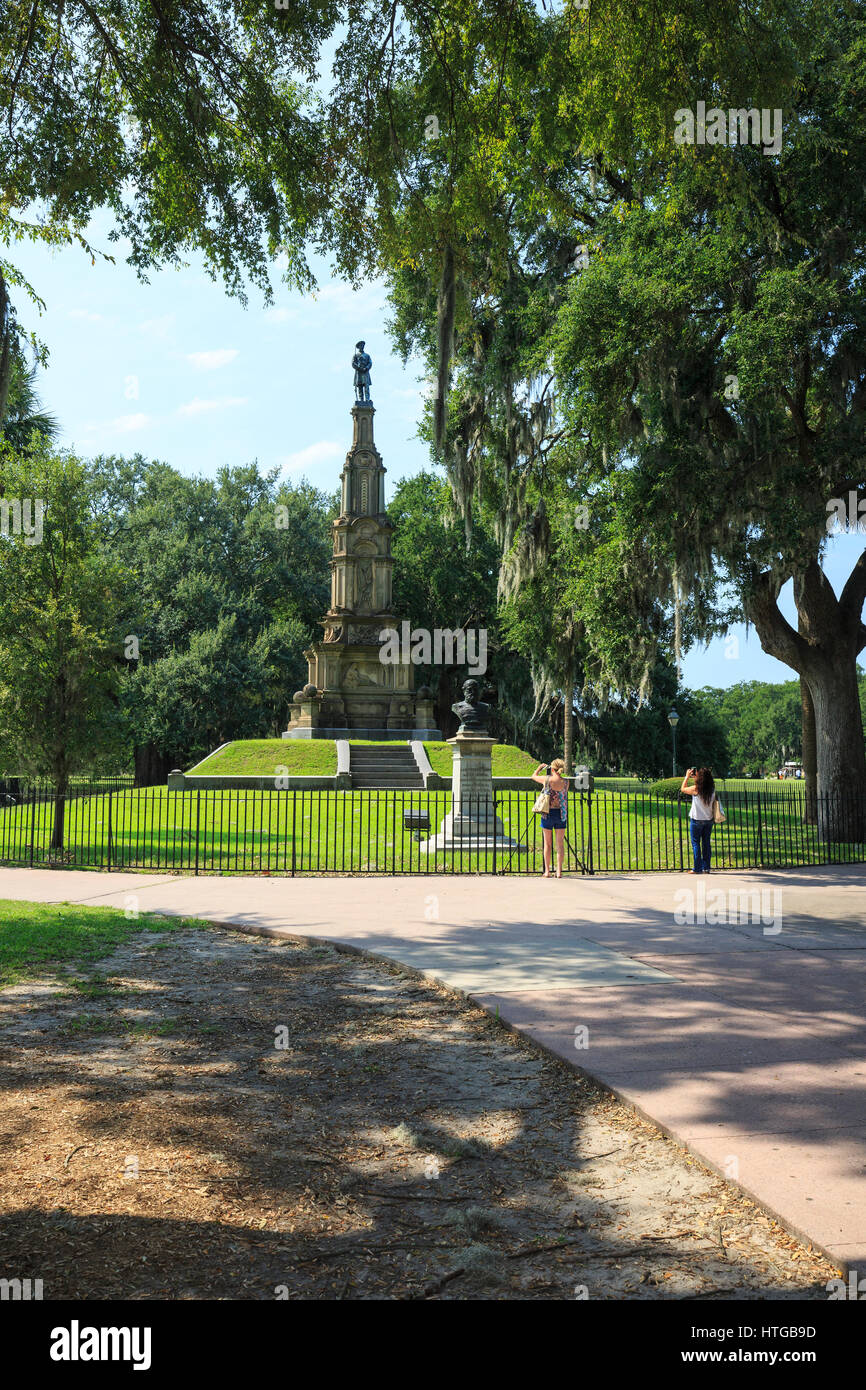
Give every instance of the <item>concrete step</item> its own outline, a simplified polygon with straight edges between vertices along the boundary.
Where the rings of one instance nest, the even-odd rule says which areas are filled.
[[[389,781],[398,780],[422,780],[416,768],[410,768],[398,770],[364,769],[351,768],[351,774],[354,778],[360,776],[371,778],[378,777]]]
[[[418,771],[411,749],[405,746],[391,746],[350,749],[350,770],[353,788],[368,790],[376,789],[418,791],[423,790],[423,779]]]
[[[367,770],[390,770],[415,769],[416,765],[414,760],[397,761],[391,760],[376,761],[358,760],[352,759],[350,765],[352,769]]]
[[[396,777],[386,782],[384,777],[359,777],[352,775],[352,791],[424,791],[424,784],[420,777],[415,780],[411,781],[406,777]]]

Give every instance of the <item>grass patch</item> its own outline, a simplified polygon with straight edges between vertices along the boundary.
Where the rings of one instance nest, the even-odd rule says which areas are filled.
[[[337,771],[336,743],[332,740],[302,740],[258,739],[234,741],[211,754],[188,772],[198,775],[229,776],[258,776],[277,777],[277,768],[288,768],[288,775],[333,776]]]
[[[131,993],[131,991],[110,978],[96,972],[86,977],[70,979],[67,983],[69,992],[89,999],[110,998],[115,998],[123,994]]]
[[[84,1013],[75,1016],[66,1022],[61,1029],[62,1032],[76,1034],[105,1034],[117,1031],[121,1025],[115,1017],[89,1013]]]
[[[70,962],[81,964],[103,958],[134,935],[143,931],[167,933],[209,925],[196,919],[141,914],[137,919],[128,920],[121,909],[84,906],[68,903],[48,904],[0,900],[0,986],[16,983],[54,965]],[[95,992],[102,987],[106,993],[113,993],[106,982],[94,976],[87,980],[70,982],[70,987],[89,997],[106,997]]]

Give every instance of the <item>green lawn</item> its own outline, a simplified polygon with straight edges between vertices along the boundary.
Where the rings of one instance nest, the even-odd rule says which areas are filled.
[[[73,799],[68,803],[64,851],[58,855],[49,850],[52,809],[49,803],[0,809],[0,862],[23,864],[59,863],[82,866],[212,872],[331,872],[480,871],[494,868],[493,852],[441,852],[428,858],[420,844],[404,826],[404,810],[426,810],[433,833],[451,807],[451,793],[388,791],[366,792],[204,791],[170,792],[160,786]],[[689,865],[688,806],[636,793],[625,795],[603,792],[590,799],[572,797],[569,839],[578,856],[588,862],[591,842],[593,867],[605,871],[675,869]],[[820,845],[814,827],[802,824],[799,799],[775,797],[756,799],[735,791],[725,792],[726,824],[714,831],[714,860],[719,868],[858,861],[864,857],[864,846]],[[532,792],[499,793],[498,808],[506,832],[530,845],[529,853],[512,856],[509,868],[535,871],[540,865],[541,834],[537,818],[531,816]],[[495,868],[503,869],[503,852],[497,852]]]
[[[804,792],[805,784],[803,780],[791,779],[786,780],[772,779],[718,778],[715,783],[720,794],[735,792],[747,792],[751,795],[789,796],[801,797]],[[611,777],[599,776],[594,779],[595,790],[609,792],[646,791],[655,779],[645,781],[632,777]]]
[[[188,772],[201,775],[277,776],[277,768],[287,768],[290,775],[334,776],[337,771],[336,743],[332,740],[302,740],[258,739],[234,741],[211,754]]]
[[[41,972],[55,964],[68,963],[84,964],[104,957],[135,933],[143,931],[164,933],[208,925],[194,919],[164,917],[152,914],[143,914],[129,921],[121,909],[81,906],[69,903],[51,904],[0,900],[0,984],[7,985]]]

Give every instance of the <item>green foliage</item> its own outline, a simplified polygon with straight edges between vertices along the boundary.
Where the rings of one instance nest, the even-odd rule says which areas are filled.
[[[281,250],[288,260],[287,277],[304,286],[310,282],[302,245],[323,214],[324,162],[314,114],[302,109],[319,42],[328,36],[337,14],[333,5],[296,6],[287,10],[223,0],[208,6],[152,6],[124,0],[108,5],[34,6],[27,0],[5,0],[0,28],[0,166],[5,171],[0,240],[8,244],[25,236],[52,244],[81,240],[91,216],[100,208],[112,212],[117,227],[110,239],[129,241],[131,262],[142,276],[160,263],[177,263],[183,252],[199,249],[211,274],[240,294],[245,276],[267,289],[269,264]]]
[[[6,445],[0,455],[0,481],[5,499],[27,499],[44,504],[41,537],[11,534],[0,542],[0,736],[21,771],[39,774],[64,789],[72,772],[90,770],[97,759],[117,752],[123,742],[120,715],[122,640],[121,616],[131,599],[131,574],[118,559],[106,555],[100,544],[100,529],[93,516],[94,486],[86,467],[74,455],[54,453],[36,438],[26,458],[19,457]]]
[[[394,610],[401,618],[431,633],[435,628],[486,630],[488,635],[488,670],[481,680],[496,685],[500,702],[493,715],[493,727],[502,736],[517,734],[517,723],[532,714],[531,684],[525,663],[514,661],[514,644],[505,640],[497,613],[498,550],[488,511],[480,507],[467,532],[457,521],[448,483],[428,472],[398,483],[387,512],[395,527],[392,549],[394,557]],[[437,717],[445,733],[455,721],[450,711],[466,673],[464,667],[415,667],[415,687],[430,684],[437,700]]]
[[[786,760],[799,757],[801,749],[801,705],[799,681],[776,684],[752,681],[740,683],[726,689],[706,688],[690,693],[697,708],[712,713],[721,720],[726,733],[729,769],[734,776],[759,777],[777,770]]]
[[[681,795],[680,790],[682,782],[681,777],[670,777],[653,782],[646,788],[649,794],[673,801],[678,801]]]
[[[154,746],[171,766],[185,766],[233,738],[276,735],[284,724],[291,695],[307,678],[303,649],[318,632],[318,618],[327,606],[331,501],[305,483],[277,485],[275,472],[263,477],[254,464],[219,471],[215,480],[185,477],[163,463],[148,463],[140,459],[98,459],[99,513],[106,548],[136,576],[135,592],[121,614],[125,634],[138,637],[139,658],[130,660],[123,705],[132,744]]]
[[[13,351],[6,409],[0,418],[0,437],[6,441],[17,454],[22,455],[30,449],[33,431],[47,440],[55,440],[60,429],[56,418],[43,408],[36,387],[37,365],[29,365],[20,353]]]
[[[403,353],[419,352],[447,395],[443,453],[456,499],[467,518],[482,504],[497,516],[504,574],[529,590],[512,628],[512,640],[538,652],[552,685],[564,683],[552,657],[572,621],[584,684],[643,696],[656,664],[747,615],[767,650],[810,678],[819,719],[819,776],[838,780],[839,748],[859,749],[861,729],[824,716],[866,637],[860,618],[866,586],[866,564],[858,567],[837,604],[820,570],[829,498],[866,488],[866,314],[862,227],[866,221],[866,129],[862,97],[866,59],[863,15],[831,4],[762,4],[753,9],[653,6],[651,39],[622,4],[546,14],[517,7],[513,25],[494,27],[487,11],[455,22],[451,80],[422,36],[391,49],[394,62],[372,85],[388,88],[394,67],[405,76],[397,106],[382,114],[398,156],[379,175],[383,259],[393,287],[395,338]],[[757,104],[784,111],[783,147],[773,154],[747,143],[680,146],[673,139],[674,109],[716,100],[727,109]],[[447,134],[424,158],[417,101],[436,111],[433,93],[446,94]],[[791,577],[805,631],[792,633],[776,606],[779,589]],[[587,508],[586,546],[569,546],[561,522],[578,505]],[[425,427],[435,444],[440,434],[437,400]],[[857,757],[856,783],[866,785],[866,762]],[[535,615],[555,614],[544,634]],[[559,573],[538,579],[547,561]]]

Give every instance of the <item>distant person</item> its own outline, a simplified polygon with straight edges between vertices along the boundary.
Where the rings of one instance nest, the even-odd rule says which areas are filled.
[[[544,878],[550,878],[553,834],[556,831],[556,853],[557,859],[556,878],[561,878],[564,861],[564,844],[567,816],[568,783],[562,776],[565,764],[563,759],[557,758],[549,765],[538,765],[532,779],[541,784],[549,793],[550,803],[548,813],[541,815],[543,842]]]
[[[692,797],[690,812],[690,831],[694,866],[689,872],[693,874],[707,873],[711,872],[711,838],[714,819],[714,804],[717,800],[712,772],[707,768],[691,768],[686,772],[680,789],[681,793]],[[692,778],[695,785],[689,785]]]

